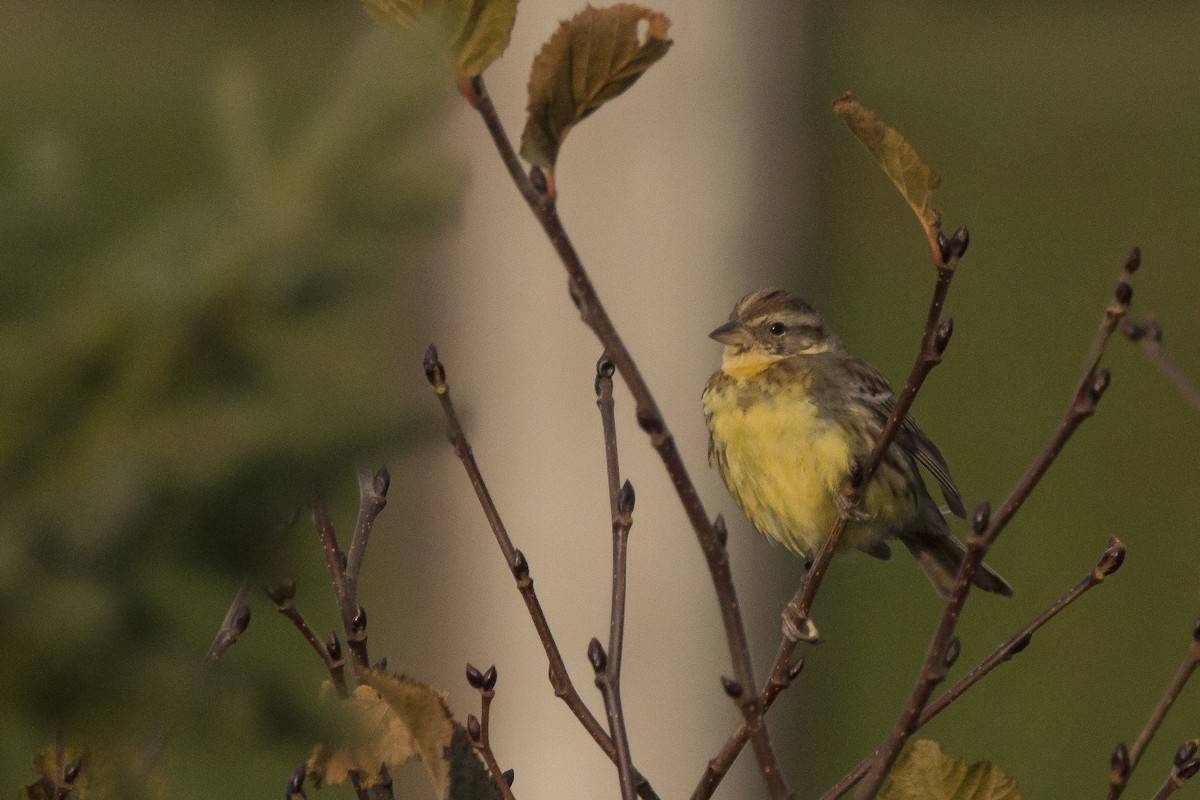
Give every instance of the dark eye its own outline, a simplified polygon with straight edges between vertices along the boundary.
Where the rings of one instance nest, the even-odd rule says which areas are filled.
[[[784,335],[788,329],[784,323],[776,321],[771,324],[768,329],[771,334],[778,337]]]

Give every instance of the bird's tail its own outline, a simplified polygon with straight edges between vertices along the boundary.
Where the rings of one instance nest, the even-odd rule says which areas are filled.
[[[949,595],[953,587],[957,573],[966,551],[966,546],[947,531],[917,535],[901,534],[899,538],[905,544],[937,591],[944,597]],[[980,564],[973,577],[973,583],[981,589],[1004,596],[1012,596],[1013,590],[1004,578],[986,564]]]

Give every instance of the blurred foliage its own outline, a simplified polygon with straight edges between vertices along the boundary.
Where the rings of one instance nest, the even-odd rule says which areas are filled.
[[[311,492],[351,492],[356,462],[382,460],[419,436],[421,420],[400,395],[395,366],[416,251],[445,218],[461,181],[433,146],[428,123],[441,104],[436,59],[409,56],[352,4],[303,3],[105,4],[84,11],[66,2],[6,2],[0,68],[0,345],[0,587],[0,787],[29,781],[31,759],[62,728],[67,735],[140,754],[165,740],[164,770],[175,795],[278,792],[310,745],[320,666],[285,623],[270,626],[271,605],[254,606],[263,618],[222,663],[219,677],[202,674],[200,662],[238,583],[266,559],[319,581],[315,547],[297,556],[281,534]],[[306,596],[310,606],[328,602],[321,589]]]
[[[900,383],[911,368],[934,279],[928,251],[908,209],[826,108],[847,89],[899,129],[944,180],[938,194],[946,231],[967,224],[971,241],[945,305],[956,329],[944,362],[929,378],[912,412],[946,455],[969,507],[986,498],[997,504],[1011,489],[1065,412],[1089,344],[1131,245],[1141,244],[1144,264],[1135,277],[1131,317],[1157,312],[1171,353],[1190,376],[1200,379],[1200,293],[1197,206],[1200,169],[1192,134],[1200,120],[1195,41],[1200,9],[1189,3],[919,3],[898,6],[853,2],[811,6],[793,68],[808,81],[800,145],[818,154],[808,179],[816,209],[799,221],[805,240],[796,282],[853,350]],[[1095,417],[1085,422],[988,556],[1016,589],[1012,601],[973,596],[959,627],[964,649],[948,680],[955,680],[1091,569],[1113,533],[1129,546],[1123,569],[1035,636],[1030,648],[991,675],[920,733],[969,761],[988,759],[1016,780],[1028,797],[1074,797],[1104,791],[1113,745],[1134,738],[1189,645],[1197,610],[1200,557],[1192,546],[1200,424],[1138,349],[1117,336],[1104,359],[1114,376]],[[904,564],[847,558],[832,569],[814,611],[827,640],[809,660],[804,679],[773,710],[774,730],[793,739],[792,788],[803,796],[823,792],[887,734],[911,687],[942,606]],[[1185,691],[1132,781],[1128,795],[1152,795],[1179,743],[1195,735],[1200,686]]]

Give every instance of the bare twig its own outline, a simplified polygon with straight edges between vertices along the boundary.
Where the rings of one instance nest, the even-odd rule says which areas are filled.
[[[600,411],[605,449],[613,542],[613,569],[609,648],[607,658],[601,658],[604,664],[596,669],[597,661],[592,659],[597,686],[601,689],[608,719],[610,735],[617,752],[616,760],[623,800],[633,800],[636,794],[632,762],[621,699],[620,684],[626,599],[626,583],[629,535],[635,498],[633,486],[627,481],[621,486],[613,400],[613,364],[603,355],[597,364],[596,390],[598,407]],[[598,640],[592,639],[593,644],[602,656]],[[594,650],[589,648],[590,659]]]
[[[888,420],[867,460],[857,468],[850,484],[842,489],[849,502],[846,508],[852,508],[861,498],[899,430],[926,377],[939,362],[953,332],[952,320],[942,321],[941,316],[948,290],[959,260],[968,248],[969,232],[961,226],[949,240],[939,233],[936,244],[940,259],[936,263],[937,277],[917,358]],[[770,674],[757,699],[763,714],[797,674],[799,662],[792,659],[799,640],[816,640],[817,634],[810,618],[812,605],[849,517],[842,513],[818,549],[797,591],[783,612],[783,634]],[[710,798],[747,741],[750,728],[743,720],[717,756],[710,761],[692,796],[692,800]]]
[[[289,578],[267,584],[265,592],[276,605],[278,611],[291,621],[316,653],[329,672],[335,688],[343,699],[350,695],[345,683],[344,674],[337,662],[341,659],[335,659],[328,648],[323,644],[305,618],[297,609],[294,601],[296,589],[295,582]]]
[[[451,400],[444,366],[440,361],[435,347],[431,344],[425,353],[424,366],[426,375],[438,397],[447,422],[449,438],[466,472],[524,602],[547,656],[551,683],[557,696],[561,698],[608,757],[616,764],[618,756],[615,744],[580,697],[570,678],[544,612],[534,590],[528,562],[523,553],[514,547],[484,480]],[[638,794],[645,800],[657,800],[657,796],[647,780],[635,771]]]
[[[1108,800],[1116,800],[1124,791],[1131,776],[1175,701],[1200,663],[1200,619],[1193,628],[1193,641],[1183,659],[1135,741],[1127,750],[1122,742],[1114,752]],[[1183,761],[1193,760],[1194,752]]]
[[[1129,280],[1139,263],[1139,252],[1135,247],[1127,258],[1114,294],[1090,346],[1083,375],[1077,385],[1074,398],[1057,430],[995,514],[984,514],[985,520],[980,525],[980,510],[976,511],[972,535],[968,537],[967,550],[944,614],[928,651],[916,684],[892,731],[880,747],[867,774],[857,788],[855,797],[864,800],[875,796],[907,740],[916,729],[918,719],[933,689],[945,677],[944,653],[970,589],[970,579],[985,553],[1031,493],[1079,425],[1094,413],[1098,402],[1109,383],[1109,373],[1098,365],[1111,335],[1127,312],[1132,290]]]
[[[705,558],[718,599],[732,665],[739,683],[752,689],[756,687],[747,637],[741,615],[726,549],[707,514],[654,397],[608,315],[558,215],[554,199],[538,189],[545,186],[544,175],[535,167],[536,184],[525,172],[480,77],[461,88],[470,104],[480,113],[500,157],[517,188],[545,232],[569,275],[569,289],[584,321],[598,338],[634,398],[636,419],[660,457],[691,524]],[[773,798],[786,798],[789,794],[766,728],[762,723],[762,707],[754,690],[741,708],[764,780]]]
[[[1110,537],[1108,547],[1095,567],[1069,591],[998,647],[986,658],[953,686],[925,708],[916,723],[916,729],[920,729],[1000,664],[1005,663],[1028,646],[1034,633],[1083,594],[1100,583],[1119,568],[1124,558],[1124,545],[1115,537]],[[861,760],[853,770],[821,796],[820,800],[834,800],[848,791],[863,777],[878,754],[878,750]]]
[[[481,713],[479,718],[469,714],[466,728],[470,742],[483,759],[495,784],[506,800],[515,800],[511,787],[511,772],[507,774],[501,770],[490,744],[490,706],[495,694],[494,687],[498,676],[494,664],[485,672],[481,672],[471,664],[467,664],[466,675],[469,684],[480,692],[481,700]]]
[[[1200,417],[1200,390],[1169,355],[1162,342],[1163,333],[1160,325],[1154,315],[1145,315],[1137,324],[1126,319],[1121,322],[1120,332],[1133,342],[1138,343],[1147,357],[1163,374],[1171,383],[1196,415]]]
[[[390,486],[390,475],[385,465],[372,474],[369,470],[359,469],[357,474],[360,492],[360,499],[358,515],[345,569],[345,578],[347,603],[352,609],[357,607],[357,593],[358,581],[367,545],[374,522],[387,503],[387,493]]]
[[[345,573],[346,565],[346,556],[338,544],[332,520],[326,507],[322,502],[314,501],[311,505],[313,521],[321,542],[335,597],[342,620],[344,630],[349,633],[355,610],[350,604]]]

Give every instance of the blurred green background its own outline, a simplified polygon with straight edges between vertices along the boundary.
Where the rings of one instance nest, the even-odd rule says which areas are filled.
[[[265,605],[215,683],[198,663],[242,577],[266,559],[319,586],[322,567],[306,522],[292,514],[312,492],[330,495],[342,521],[351,513],[354,464],[390,462],[428,434],[430,406],[399,369],[429,336],[411,322],[437,277],[428,274],[464,183],[456,153],[436,141],[448,89],[429,59],[374,32],[355,3],[291,2],[73,5],[67,3],[0,1],[0,364],[0,794],[30,779],[29,759],[58,729],[130,749],[169,735],[160,768],[176,796],[271,796],[314,739],[313,659]],[[1200,377],[1199,164],[1193,139],[1200,119],[1200,11],[1187,3],[851,3],[747,7],[774,28],[785,69],[758,77],[786,102],[763,122],[763,136],[792,142],[807,170],[764,174],[763,182],[803,183],[809,205],[776,209],[780,280],[804,291],[854,350],[900,381],[914,354],[933,276],[918,225],[865,153],[826,109],[847,88],[903,132],[942,175],[946,227],[968,224],[972,240],[946,309],[957,321],[953,345],[914,409],[951,463],[968,502],[1003,498],[1060,419],[1126,251],[1140,243],[1145,264],[1135,280],[1134,313],[1157,312],[1172,352],[1188,374]],[[963,652],[953,680],[1088,571],[1114,532],[1129,545],[1127,565],[925,731],[960,758],[991,758],[1020,780],[1027,797],[1091,796],[1103,788],[1111,745],[1134,736],[1189,642],[1200,572],[1194,540],[1200,424],[1133,347],[1118,338],[1109,346],[1114,385],[989,558],[1018,590],[1015,600],[974,599],[961,622]],[[800,797],[823,792],[883,736],[908,690],[940,609],[937,597],[905,571],[848,558],[832,571],[816,612],[829,640],[811,654],[805,676],[772,712],[772,729],[787,750],[787,776]],[[1184,694],[1136,777],[1129,796],[1146,796],[1167,771],[1175,745],[1199,732],[1197,691]],[[781,562],[774,591],[785,597],[797,571]],[[316,599],[306,609],[326,631],[334,619]],[[756,661],[764,665],[774,642],[756,638]],[[692,4],[663,5],[682,24]]]

